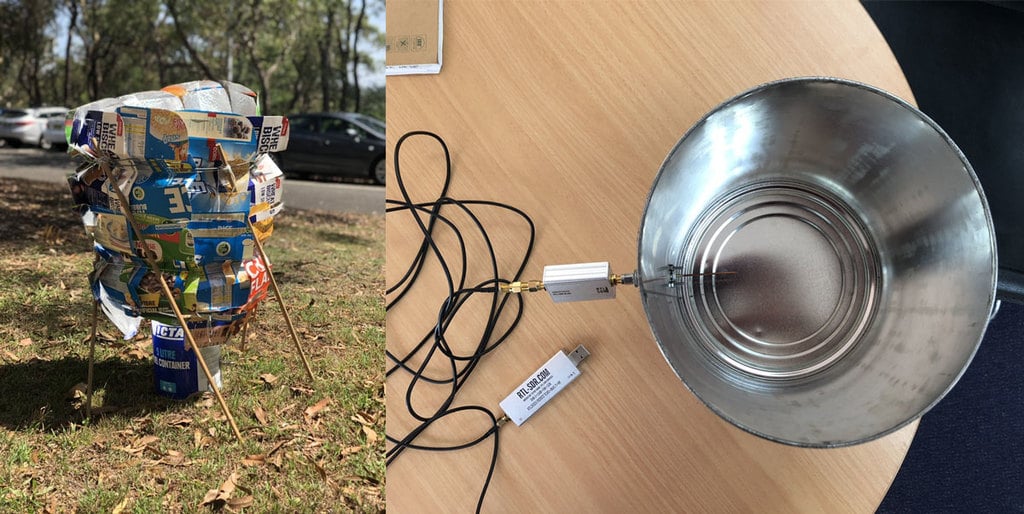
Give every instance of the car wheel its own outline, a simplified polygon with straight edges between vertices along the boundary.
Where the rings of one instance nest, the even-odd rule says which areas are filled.
[[[49,150],[53,149],[53,144],[44,137],[42,135],[39,140],[38,146],[42,149],[45,150]]]
[[[371,166],[371,177],[378,185],[384,185],[386,178],[386,165],[384,157],[379,157]]]

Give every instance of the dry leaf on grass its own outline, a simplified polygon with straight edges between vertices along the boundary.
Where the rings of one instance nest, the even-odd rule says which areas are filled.
[[[208,491],[199,507],[209,507],[216,511],[225,509],[232,511],[253,505],[253,497],[250,495],[238,498],[231,498],[236,488],[248,493],[249,491],[245,488],[238,486],[237,482],[239,478],[238,471],[232,473],[219,489],[215,489]]]
[[[122,501],[117,504],[112,511],[112,514],[120,514],[125,511],[128,506],[131,497],[126,496]]]
[[[313,389],[300,386],[291,386],[290,390],[293,396],[303,396],[301,395],[309,396],[315,393]]]
[[[57,496],[56,495],[48,497],[46,506],[42,510],[43,514],[58,514],[66,511],[66,509],[62,506],[64,502]]]
[[[254,503],[254,499],[252,495],[248,495],[243,497],[230,499],[227,503],[227,508],[234,512],[246,507],[251,507]]]
[[[282,469],[283,461],[283,456],[284,452],[273,454],[267,462],[276,470],[274,471],[279,471]]]
[[[253,409],[254,415],[259,423],[264,426],[268,426],[268,417],[266,412],[258,403]]]
[[[259,378],[266,387],[271,387],[278,381],[278,377],[270,373],[260,374]]]
[[[128,348],[123,352],[125,356],[139,360],[149,359],[152,353],[151,346],[147,343],[137,343],[133,346]]]
[[[174,467],[183,467],[191,465],[194,462],[185,458],[184,454],[175,450],[168,450],[166,454],[162,458],[155,462],[157,464],[162,464]]]
[[[201,430],[197,429],[194,432],[194,445],[195,449],[201,449],[207,447],[211,445],[215,442],[213,438],[208,435],[204,434]]]
[[[329,397],[321,400],[314,405],[305,409],[304,414],[307,419],[313,419],[325,409],[331,401]]]
[[[366,437],[367,444],[372,445],[378,442],[378,435],[371,427],[363,425],[362,429]]]
[[[274,454],[283,447],[291,443],[291,440],[281,440],[269,451],[265,454],[269,456]]]
[[[326,481],[328,480],[326,471],[323,465],[323,459],[316,461],[312,457],[307,457],[314,466],[316,470],[323,480]]]
[[[126,356],[133,358],[137,360],[142,360],[147,359],[150,357],[148,353],[137,349],[133,349],[127,352],[126,351]]]
[[[256,467],[270,464],[276,471],[280,471],[282,463],[281,452],[275,455],[268,458],[266,454],[261,454],[249,455],[241,460],[242,465],[248,467]]]
[[[375,423],[375,418],[368,413],[364,412],[359,412],[349,418],[362,425],[367,426],[371,426]]]
[[[134,441],[132,445],[135,447],[144,447],[156,442],[160,440],[159,436],[151,435],[147,435],[149,436],[144,436]]]
[[[275,413],[278,417],[285,413],[290,411],[299,405],[296,403],[291,403],[277,410]]]
[[[30,338],[24,338],[20,340],[18,344],[21,346],[29,346],[33,344],[33,340]]]
[[[171,414],[165,418],[165,424],[169,426],[181,428],[187,428],[193,422],[193,418],[182,415],[176,414]]]
[[[272,492],[275,496],[277,498],[280,500],[284,500],[285,498],[284,494],[276,487],[276,486],[272,485],[270,487]]]
[[[152,444],[160,440],[160,437],[149,435],[137,438],[129,443],[129,446],[117,448],[131,455],[137,455],[143,453]]]

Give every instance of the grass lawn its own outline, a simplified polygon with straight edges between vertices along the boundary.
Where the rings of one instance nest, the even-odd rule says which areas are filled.
[[[225,398],[246,441],[237,444],[215,400],[209,395],[188,401],[167,400],[154,393],[152,349],[147,320],[140,336],[127,342],[101,314],[96,358],[93,420],[84,419],[84,401],[74,388],[86,380],[92,302],[87,277],[92,265],[91,243],[70,207],[70,194],[60,185],[0,178],[0,512],[205,512],[210,510],[258,512],[375,512],[384,510],[384,401],[383,394],[384,309],[383,305],[384,217],[325,213],[288,208],[277,218],[273,236],[264,244],[317,380],[309,383],[275,300],[262,303],[243,350],[238,336],[225,348],[221,363]]]

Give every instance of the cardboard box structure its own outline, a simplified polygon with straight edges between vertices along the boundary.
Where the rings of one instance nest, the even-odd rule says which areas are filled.
[[[264,116],[119,104],[104,100],[81,107],[69,116],[68,138],[71,148],[93,160],[68,179],[76,203],[82,208],[86,231],[93,237],[96,259],[90,278],[95,296],[101,301],[105,314],[130,338],[143,318],[177,324],[169,302],[161,289],[158,277],[162,274],[171,288],[173,301],[185,315],[200,344],[223,344],[266,296],[269,282],[267,264],[255,253],[255,239],[264,240],[273,232],[273,217],[283,209],[283,174],[268,154],[286,149],[288,141],[288,120],[280,116]],[[161,106],[188,105],[223,105],[240,97],[245,111],[255,111],[255,95],[241,85],[200,82],[182,84],[180,90],[131,94],[132,102]],[[136,234],[123,210],[125,206],[139,225],[141,237]],[[122,206],[115,188],[119,188],[129,205]],[[151,267],[146,253],[155,255],[155,269]]]

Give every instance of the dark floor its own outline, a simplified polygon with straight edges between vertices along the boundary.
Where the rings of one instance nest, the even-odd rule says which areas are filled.
[[[883,513],[933,513],[956,512],[1001,513],[1024,512],[1024,336],[1024,305],[1004,303],[998,314],[990,324],[977,354],[961,380],[939,404],[922,418],[916,435],[904,462],[878,512]]]

